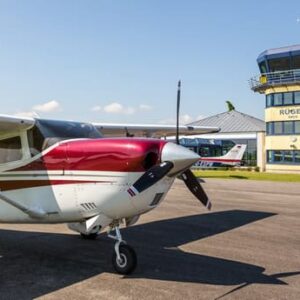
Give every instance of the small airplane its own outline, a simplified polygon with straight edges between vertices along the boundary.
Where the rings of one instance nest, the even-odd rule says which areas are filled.
[[[103,138],[101,131],[119,134],[124,131],[128,137],[138,133],[150,136],[157,134],[167,136],[175,133],[194,134],[220,131],[217,127],[140,125],[95,124],[69,121],[48,120],[36,118],[24,118],[4,115],[0,115],[0,223],[67,223],[69,228],[81,234],[84,238],[95,239],[100,231],[108,227],[108,236],[115,240],[113,259],[113,266],[119,274],[129,274],[135,269],[137,262],[135,251],[122,238],[119,225],[131,226],[138,220],[139,216],[157,207],[165,197],[176,177],[180,177],[195,196],[210,210],[211,204],[204,190],[189,168],[200,158],[197,154],[180,145],[161,139],[129,137],[121,138]]]
[[[225,155],[217,157],[201,157],[198,162],[194,165],[203,168],[225,167],[230,167],[239,166],[241,163],[242,158],[246,149],[247,145],[243,144],[236,144],[235,146],[228,151]]]

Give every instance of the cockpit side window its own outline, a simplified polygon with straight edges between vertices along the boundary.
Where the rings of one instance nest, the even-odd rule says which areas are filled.
[[[15,137],[13,137],[0,140],[0,164],[21,160],[22,158],[22,148],[20,135]]]
[[[28,142],[30,150],[31,156],[34,156],[38,154],[42,151],[43,144],[44,142],[44,138],[39,129],[35,126],[34,127],[27,131],[28,138]]]

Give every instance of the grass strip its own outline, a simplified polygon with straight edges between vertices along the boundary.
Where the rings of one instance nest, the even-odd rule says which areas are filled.
[[[286,174],[270,173],[247,171],[239,171],[225,170],[227,171],[219,170],[193,170],[193,174],[194,173],[196,177],[203,178],[213,178],[230,179],[234,179],[257,180],[272,181],[283,182],[300,182],[300,174]]]

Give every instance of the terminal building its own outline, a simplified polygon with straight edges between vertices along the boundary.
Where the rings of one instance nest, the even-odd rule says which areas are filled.
[[[221,156],[225,154],[236,144],[246,144],[247,146],[242,162],[243,166],[261,166],[264,141],[265,129],[265,123],[264,121],[235,110],[232,110],[199,120],[187,125],[212,126],[216,126],[221,128],[220,132],[209,134],[202,134],[198,136],[192,136],[182,137],[180,140],[180,144],[187,147],[201,155],[203,157]]]
[[[286,47],[267,50],[258,56],[257,61],[261,75],[250,78],[250,85],[252,90],[265,95],[265,111],[266,133],[264,149],[265,168],[261,169],[271,172],[293,172],[300,173],[300,45]]]

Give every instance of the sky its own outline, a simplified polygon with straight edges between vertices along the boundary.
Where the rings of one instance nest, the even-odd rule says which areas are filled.
[[[264,119],[264,96],[250,91],[248,80],[259,73],[255,58],[266,49],[296,44],[300,44],[300,1],[266,1],[215,0],[207,1],[187,0],[183,1],[173,0],[50,0],[0,0],[0,92],[1,114],[25,115],[30,116],[35,115],[46,118],[99,122],[162,123],[175,123],[177,81],[182,80],[181,101],[181,122],[186,123],[226,111],[225,101],[230,100],[237,110]]]

